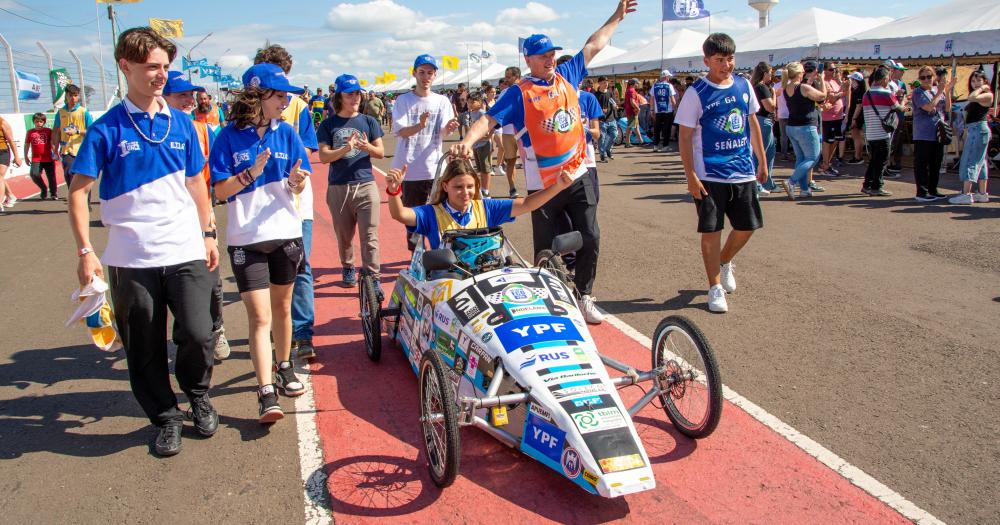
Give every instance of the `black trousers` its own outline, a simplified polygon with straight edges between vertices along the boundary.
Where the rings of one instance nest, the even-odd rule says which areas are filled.
[[[917,196],[925,196],[929,194],[937,194],[940,171],[944,155],[944,146],[936,141],[914,140],[914,172]]]
[[[656,113],[655,116],[653,137],[652,138],[654,147],[660,146],[665,147],[669,146],[675,115],[674,111],[666,113]]]
[[[212,290],[217,278],[207,268],[204,260],[198,260],[172,266],[140,269],[109,267],[111,293],[116,321],[125,350],[132,392],[153,425],[161,426],[174,421],[182,421],[184,417],[170,383],[166,335],[168,307],[175,318],[173,339],[177,347],[175,375],[182,391],[191,399],[205,395],[209,390],[214,360],[210,307]]]
[[[576,252],[575,275],[575,283],[578,290],[583,296],[591,294],[596,275],[599,254],[600,234],[597,216],[597,206],[598,196],[593,177],[584,174],[572,184],[554,197],[542,207],[532,212],[533,246],[535,260],[540,251],[551,248],[552,241],[558,234],[563,233],[560,228],[565,216],[568,216],[572,230],[579,231],[583,238],[583,247]]]
[[[32,162],[30,168],[30,178],[40,190],[40,198],[44,199],[47,195],[54,196],[56,195],[58,185],[57,185],[54,160],[47,162]],[[41,176],[44,171],[45,179]],[[48,186],[44,183],[47,178]]]
[[[895,168],[901,168],[902,148],[902,130],[898,128],[892,135],[891,144],[891,156],[893,161],[891,165]]]
[[[874,190],[878,190],[882,188],[883,182],[883,176],[888,158],[889,154],[889,146],[890,138],[878,140],[870,140],[869,143],[870,160],[865,175],[863,188]]]

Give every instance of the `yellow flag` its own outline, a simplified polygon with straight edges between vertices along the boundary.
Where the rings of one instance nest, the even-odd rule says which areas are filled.
[[[359,82],[361,86],[366,86],[368,85],[368,81],[364,79],[360,79]]]
[[[178,38],[183,37],[183,19],[167,19],[149,18],[149,24],[152,29],[161,36],[165,38]]]
[[[413,74],[414,70],[412,66],[409,69],[409,73],[412,78]]]
[[[459,57],[453,56],[444,55],[442,58],[442,68],[450,70],[458,70],[460,66],[460,61]]]
[[[385,83],[384,77],[382,76],[376,76],[375,81],[376,85]]]

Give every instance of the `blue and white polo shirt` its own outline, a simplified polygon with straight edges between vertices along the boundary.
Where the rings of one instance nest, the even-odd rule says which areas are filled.
[[[686,91],[679,105],[675,122],[682,126],[695,129],[692,137],[694,167],[699,180],[727,183],[741,183],[755,180],[754,156],[750,140],[750,119],[759,109],[759,103],[749,81],[741,77],[735,77],[729,86],[717,85],[703,78],[698,80]]]
[[[185,184],[187,177],[199,177],[205,163],[193,124],[186,114],[168,107],[165,101],[159,98],[160,109],[152,117],[126,99],[122,103],[109,110],[89,128],[73,165],[73,173],[96,179],[100,175],[99,188],[102,221],[109,230],[108,243],[101,259],[105,265],[128,268],[146,268],[167,266],[205,259],[205,250],[197,208]],[[158,141],[166,135],[166,139],[157,144],[149,141],[140,134],[137,127],[151,140]]]
[[[302,224],[296,209],[294,196],[287,186],[287,180],[292,169],[298,160],[302,161],[300,168],[306,171],[311,171],[308,155],[296,130],[291,125],[274,119],[262,138],[258,134],[254,126],[238,129],[232,124],[228,125],[221,131],[209,156],[212,182],[214,184],[234,176],[252,166],[259,152],[270,148],[271,156],[261,174],[254,182],[229,199],[228,203],[227,244],[231,246],[244,246],[264,241],[302,238]]]

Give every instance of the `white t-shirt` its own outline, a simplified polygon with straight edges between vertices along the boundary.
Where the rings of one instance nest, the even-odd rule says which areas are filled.
[[[778,119],[789,119],[789,110],[785,98],[782,93],[782,82],[778,82],[773,85],[773,90],[775,97]]]
[[[431,93],[426,97],[419,97],[413,90],[398,97],[393,107],[393,130],[398,140],[391,168],[398,169],[408,165],[405,181],[432,180],[442,155],[443,136],[448,122],[455,118],[452,105],[448,98],[439,94]],[[399,136],[399,130],[419,123],[420,115],[425,112],[429,113],[427,125],[415,135],[405,138]]]

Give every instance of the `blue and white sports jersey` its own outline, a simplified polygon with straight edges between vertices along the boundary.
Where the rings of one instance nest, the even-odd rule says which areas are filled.
[[[244,246],[264,241],[302,238],[302,226],[295,204],[294,197],[286,182],[293,167],[301,159],[301,170],[311,171],[308,155],[296,130],[286,123],[274,120],[261,138],[253,125],[239,130],[232,124],[226,126],[220,133],[210,154],[209,160],[213,184],[232,177],[253,165],[258,153],[270,148],[271,156],[261,174],[253,182],[228,200],[227,245],[232,246]]]
[[[187,115],[168,106],[162,99],[158,100],[161,109],[151,117],[126,99],[122,103],[109,110],[88,129],[73,166],[73,173],[96,179],[100,175],[99,188],[102,221],[109,230],[108,243],[101,259],[105,265],[128,268],[148,268],[175,265],[205,258],[205,250],[197,208],[185,184],[187,177],[199,177],[205,162],[193,124]],[[152,140],[167,138],[157,145],[148,141],[138,132],[137,127]]]
[[[675,91],[673,87],[669,82],[660,81],[655,83],[651,91],[655,106],[654,109],[656,113],[669,113],[675,111],[671,104],[671,96],[675,95]]]
[[[585,129],[587,148],[587,159],[586,166],[596,168],[596,158],[593,140],[590,130],[590,121],[594,119],[603,119],[605,115],[595,95],[586,91],[579,91],[578,93],[581,109],[582,123]]]
[[[759,110],[759,104],[749,81],[736,76],[730,86],[716,85],[703,78],[698,80],[688,89],[679,105],[675,122],[682,126],[695,129],[692,137],[694,167],[699,180],[728,183],[740,183],[754,180],[756,171],[750,139],[749,118]]]

